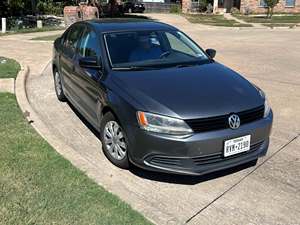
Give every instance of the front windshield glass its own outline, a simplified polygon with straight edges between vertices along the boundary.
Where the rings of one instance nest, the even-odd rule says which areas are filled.
[[[104,37],[107,50],[112,68],[115,69],[139,67],[152,67],[175,66],[187,64],[196,64],[204,61],[208,61],[208,58],[204,52],[184,34],[178,31],[132,31],[128,32],[122,32],[105,34]]]

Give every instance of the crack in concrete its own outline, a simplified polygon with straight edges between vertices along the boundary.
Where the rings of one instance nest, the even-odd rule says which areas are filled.
[[[268,158],[246,175],[229,188],[226,190],[205,206],[202,208],[188,219],[185,222],[185,224],[187,224],[194,218],[200,214],[207,208],[215,202],[222,197],[227,193],[237,186],[244,180],[262,166],[268,161],[276,155],[286,147],[298,138],[299,138],[300,134],[300,133],[299,133],[290,140],[276,151]]]

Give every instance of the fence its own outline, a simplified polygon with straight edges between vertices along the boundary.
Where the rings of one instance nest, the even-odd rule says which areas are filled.
[[[190,12],[199,12],[200,11],[199,8],[199,1],[195,2],[193,2],[195,1],[191,2],[191,7]]]
[[[144,4],[146,9],[145,12],[150,13],[154,12],[157,13],[169,13],[171,10],[171,8],[176,8],[177,6],[180,10],[181,9],[181,5],[176,3],[157,3],[153,2],[149,3],[144,2],[143,4]]]

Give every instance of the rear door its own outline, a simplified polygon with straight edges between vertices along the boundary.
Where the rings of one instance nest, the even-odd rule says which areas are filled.
[[[73,103],[74,103],[76,106],[79,99],[76,93],[76,86],[74,80],[74,62],[79,41],[83,31],[84,31],[84,26],[80,24],[76,24],[72,26],[68,32],[64,41],[62,55],[61,53],[60,60],[60,65],[63,82],[64,87],[66,93]]]
[[[80,98],[79,102],[80,104],[81,112],[84,114],[91,124],[97,127],[98,125],[97,108],[99,106],[100,100],[99,81],[102,75],[101,69],[89,68],[82,68],[79,64],[80,58],[89,57],[96,57],[99,63],[102,64],[101,62],[100,39],[96,32],[87,26],[81,38],[79,45],[78,55],[76,57],[75,67],[76,85],[78,88],[77,93]]]

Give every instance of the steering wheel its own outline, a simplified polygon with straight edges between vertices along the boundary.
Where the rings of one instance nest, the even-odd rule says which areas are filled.
[[[162,53],[159,58],[161,58],[161,59],[166,57],[170,55],[172,53],[170,51],[166,51]]]

